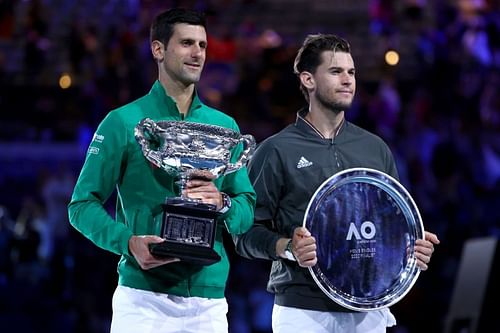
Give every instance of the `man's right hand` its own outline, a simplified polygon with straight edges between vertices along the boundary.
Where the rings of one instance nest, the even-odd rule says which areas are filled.
[[[140,266],[144,270],[148,270],[162,265],[180,261],[180,258],[159,258],[155,257],[150,253],[149,248],[149,243],[160,243],[165,240],[160,237],[151,235],[149,236],[132,236],[129,240],[128,244],[129,248],[129,251],[134,257]]]
[[[292,251],[300,267],[312,267],[317,263],[316,244],[315,238],[311,234],[306,228],[302,227],[297,227],[294,231],[292,239]]]

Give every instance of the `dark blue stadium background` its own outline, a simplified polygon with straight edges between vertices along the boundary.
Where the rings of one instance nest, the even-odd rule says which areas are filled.
[[[384,138],[394,151],[402,181],[413,196],[420,209],[427,229],[438,234],[441,240],[428,271],[422,274],[409,294],[392,308],[400,324],[390,332],[443,332],[464,242],[474,237],[500,236],[500,38],[500,1],[351,0],[347,1],[315,0],[162,1],[146,0],[1,0],[0,10],[0,331],[107,333],[110,322],[112,293],[116,285],[116,256],[99,249],[71,228],[67,220],[66,206],[88,144],[98,123],[109,111],[146,93],[155,79],[156,69],[149,50],[148,30],[152,17],[161,10],[175,6],[184,6],[206,11],[209,18],[209,47],[207,64],[198,89],[204,101],[235,117],[244,133],[253,134],[259,142],[295,119],[295,113],[304,103],[291,69],[295,53],[306,34],[319,32],[340,34],[351,42],[357,70],[358,87],[354,105],[347,113],[348,119]],[[265,291],[269,262],[245,260],[235,255],[227,238],[232,265],[227,292],[231,333],[270,332],[272,296]],[[397,65],[389,66],[383,57],[389,49],[397,51],[400,57]],[[72,85],[62,90],[59,81],[66,74],[72,79]],[[109,208],[111,214],[114,208],[110,199]]]

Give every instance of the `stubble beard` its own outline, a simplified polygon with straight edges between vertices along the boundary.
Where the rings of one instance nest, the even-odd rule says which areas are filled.
[[[184,71],[179,75],[180,81],[181,81],[186,85],[195,84],[198,82],[199,82],[201,75],[201,69],[198,73],[194,73],[186,71]]]
[[[185,68],[181,68],[177,70],[172,70],[168,68],[165,63],[165,72],[168,73],[171,78],[180,82],[187,87],[189,85],[198,83],[200,79],[203,67],[202,66],[198,72],[192,72],[188,70]]]
[[[332,100],[327,100],[329,99],[323,97],[322,94],[317,94],[316,97],[318,101],[322,106],[336,114],[338,114],[343,111],[345,111],[351,107],[352,103],[352,98],[350,102],[343,102]]]

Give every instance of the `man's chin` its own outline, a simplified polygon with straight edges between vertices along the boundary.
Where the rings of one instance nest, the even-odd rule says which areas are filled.
[[[351,107],[352,103],[336,103],[328,105],[328,109],[337,114],[342,113],[340,112],[345,111]]]
[[[194,77],[190,76],[191,77],[185,77],[183,81],[182,79],[183,83],[187,86],[187,85],[196,84],[198,81],[199,83],[200,77],[198,76]]]
[[[350,108],[352,104],[352,100],[351,100],[347,102],[343,102],[335,103],[334,106],[336,106],[336,107],[345,111],[345,110]]]

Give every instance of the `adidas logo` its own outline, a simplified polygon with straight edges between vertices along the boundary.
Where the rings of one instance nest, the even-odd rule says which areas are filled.
[[[309,161],[304,157],[302,156],[299,161],[297,165],[297,167],[298,169],[311,166],[312,164],[313,166],[313,163]]]

